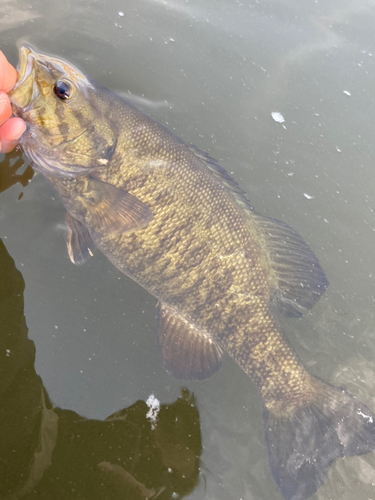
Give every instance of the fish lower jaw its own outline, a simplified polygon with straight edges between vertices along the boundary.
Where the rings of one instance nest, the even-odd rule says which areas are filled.
[[[29,48],[25,47],[21,47],[19,54],[20,61],[19,76],[17,81],[14,87],[14,91],[23,84],[31,74],[33,69],[34,69],[35,57]]]

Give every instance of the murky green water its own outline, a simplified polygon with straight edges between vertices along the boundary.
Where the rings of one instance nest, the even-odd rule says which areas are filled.
[[[104,85],[129,96],[133,102],[182,137],[221,161],[240,183],[259,212],[284,220],[301,234],[317,254],[331,285],[313,311],[300,320],[283,320],[284,330],[309,369],[331,383],[345,387],[375,411],[375,217],[374,86],[375,78],[375,3],[367,0],[285,1],[179,0],[42,1],[0,0],[0,47],[14,65],[17,60],[16,42],[24,38],[42,51],[63,56]],[[264,441],[260,399],[248,379],[229,358],[219,373],[207,381],[182,384],[165,373],[155,341],[155,300],[98,254],[79,269],[70,263],[64,240],[65,209],[42,175],[36,175],[27,187],[11,183],[22,160],[18,151],[0,159],[0,236],[6,247],[0,251],[1,287],[0,378],[0,498],[114,498],[171,498],[172,492],[191,499],[228,500],[283,500],[269,469]],[[323,500],[375,500],[375,454],[335,461],[326,483],[314,497]],[[163,431],[153,429],[144,403],[152,393],[160,402]],[[25,281],[24,310],[29,334],[22,318],[22,279],[14,269],[11,256]],[[176,403],[184,386],[196,396],[196,407],[187,393]],[[286,121],[278,124],[270,114],[280,112]],[[105,418],[122,409],[121,418]],[[37,351],[33,368],[33,342]],[[31,178],[29,169],[20,180]],[[176,418],[184,424],[174,428]],[[196,457],[202,460],[200,474]],[[121,474],[112,464],[122,466]]]

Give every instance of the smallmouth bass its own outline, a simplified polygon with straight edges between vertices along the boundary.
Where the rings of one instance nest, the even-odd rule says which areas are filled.
[[[37,53],[28,47],[21,47],[18,83],[10,94],[14,113],[26,121],[28,128],[21,141],[24,152],[57,190],[67,210],[68,251],[73,264],[83,264],[98,247],[116,267],[139,283],[158,299],[158,337],[165,368],[178,378],[203,379],[219,370],[224,350],[232,357],[256,385],[262,398],[266,442],[272,474],[286,500],[304,500],[310,497],[325,480],[329,466],[337,456],[365,454],[375,449],[375,415],[362,403],[349,394],[320,380],[305,369],[283,335],[276,314],[299,316],[314,305],[326,289],[328,282],[318,260],[303,239],[285,223],[265,217],[256,212],[239,186],[214,159],[184,142],[124,99],[85,77],[80,71],[61,59]]]

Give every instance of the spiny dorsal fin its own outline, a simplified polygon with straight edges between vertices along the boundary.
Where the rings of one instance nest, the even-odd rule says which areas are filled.
[[[218,180],[225,185],[237,202],[245,209],[253,211],[254,209],[247,198],[247,194],[222,166],[218,162],[203,151],[202,151],[193,145],[188,145],[189,148],[194,154],[197,157],[203,162],[210,171],[213,176]]]
[[[253,217],[264,236],[266,240],[271,259],[271,265],[275,273],[278,283],[274,296],[275,303],[282,314],[289,316],[301,316],[304,310],[312,308],[324,292],[329,284],[324,272],[317,258],[310,248],[298,234],[284,222],[262,216],[254,212]]]
[[[202,380],[209,377],[217,371],[221,367],[222,352],[221,348],[207,335],[196,328],[173,311],[169,307],[159,303],[158,306],[158,340],[162,352],[164,367],[175,377],[181,379],[189,379]]]
[[[67,211],[66,220],[68,231],[66,240],[67,242],[68,253],[71,261],[76,265],[81,265],[85,263],[87,259],[91,257],[95,248],[95,245],[86,226],[75,218]]]

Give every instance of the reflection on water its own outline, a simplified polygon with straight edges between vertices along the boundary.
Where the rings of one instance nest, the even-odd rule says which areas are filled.
[[[72,411],[54,407],[34,367],[35,352],[34,343],[29,339],[23,308],[24,279],[0,239],[0,313],[2,329],[0,339],[0,396],[1,400],[0,421],[0,498],[8,500],[22,498],[53,499],[109,499],[126,498],[134,500],[182,498],[192,491],[198,482],[202,448],[199,415],[194,396],[186,388],[174,403],[168,404],[155,403],[153,412],[145,401],[138,401],[129,407],[119,411],[103,420],[92,420],[84,418]]]
[[[23,158],[18,150],[9,153],[1,164],[0,187],[0,193],[8,189],[19,182],[23,187],[26,187],[32,178],[34,174],[33,170],[29,164],[25,167],[25,163]],[[22,197],[22,192],[19,196],[19,198]]]

